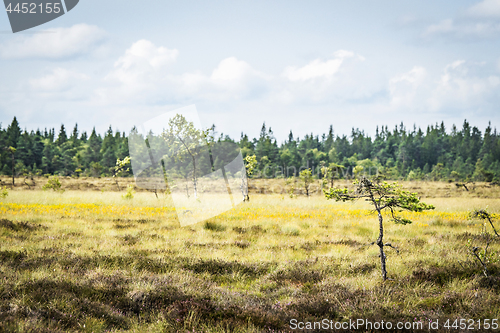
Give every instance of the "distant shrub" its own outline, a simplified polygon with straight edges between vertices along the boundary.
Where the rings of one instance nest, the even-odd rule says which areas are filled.
[[[297,195],[295,193],[296,188],[295,187],[295,181],[294,177],[289,177],[286,181],[286,185],[289,185],[290,187],[288,193],[289,197],[292,198],[296,198]]]
[[[134,188],[135,187],[131,184],[130,183],[127,187],[127,192],[124,196],[123,194],[122,197],[124,199],[131,199],[133,198],[135,193]]]
[[[61,188],[62,186],[58,176],[52,176],[54,177],[49,177],[47,184],[46,184],[41,188],[44,190],[52,189],[54,191],[64,192],[64,189]]]
[[[7,197],[9,193],[8,192],[7,188],[5,187],[1,188],[0,186],[0,198],[2,198],[2,199]]]
[[[311,169],[305,169],[307,170],[302,170],[299,174],[300,179],[303,181],[303,184],[307,197],[309,197],[309,187],[310,185],[313,181],[313,175]]]
[[[245,241],[235,241],[233,244],[233,245],[242,249],[244,249],[248,248],[251,244],[249,242]]]
[[[218,232],[226,230],[226,227],[222,225],[218,224],[215,222],[206,221],[203,226],[203,228],[207,230],[214,231]]]
[[[282,229],[282,233],[287,235],[294,236],[298,236],[300,234],[300,230],[297,227],[293,226],[284,226]]]

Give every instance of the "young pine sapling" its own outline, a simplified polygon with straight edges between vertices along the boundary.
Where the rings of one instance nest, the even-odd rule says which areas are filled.
[[[430,210],[436,207],[426,204],[420,201],[416,193],[411,193],[402,189],[402,186],[395,183],[390,184],[386,182],[381,183],[371,180],[363,176],[354,182],[355,190],[332,188],[323,191],[327,199],[333,199],[337,201],[352,201],[363,198],[373,206],[378,215],[379,227],[379,235],[377,240],[373,244],[379,245],[382,277],[384,281],[387,279],[386,258],[384,247],[394,247],[389,243],[384,244],[384,239],[383,211],[389,211],[395,223],[406,225],[412,223],[410,220],[398,217],[395,210],[403,210],[415,212],[421,212],[425,210]]]
[[[243,197],[243,201],[250,201],[249,197],[248,192],[249,194],[248,181],[249,177],[253,174],[254,171],[257,166],[257,162],[256,155],[249,155],[244,158],[245,167],[245,173],[242,174],[242,181],[241,186],[240,186]]]
[[[474,219],[487,220],[491,226],[494,232],[497,237],[500,237],[492,221],[494,217],[494,215],[490,213],[485,209],[474,209],[470,214],[470,218]]]
[[[124,160],[117,159],[116,164],[112,169],[113,177],[114,178],[119,191],[121,191],[118,181],[117,177],[121,176],[125,173],[129,171],[130,160],[131,161],[129,156],[128,156],[123,159]]]
[[[303,181],[304,187],[307,197],[309,197],[309,187],[310,185],[313,181],[313,177],[311,169],[304,169],[306,170],[302,170],[299,174],[300,179]]]

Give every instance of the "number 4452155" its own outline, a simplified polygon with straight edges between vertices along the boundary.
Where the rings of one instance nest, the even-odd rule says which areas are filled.
[[[473,330],[497,330],[499,327],[497,319],[485,319],[481,320],[481,319],[476,320],[470,319],[457,319],[452,322],[449,318],[445,323],[443,327],[446,329],[450,329]]]
[[[37,5],[36,3],[17,3],[13,9],[12,7],[12,3],[9,3],[5,10],[9,13],[15,12],[18,13],[29,13],[33,14],[40,13],[45,13],[49,14],[52,13],[57,14],[61,12],[60,3],[49,3],[41,4]]]

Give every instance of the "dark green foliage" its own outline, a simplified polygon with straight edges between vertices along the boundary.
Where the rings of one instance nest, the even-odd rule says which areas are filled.
[[[206,221],[203,226],[204,229],[217,232],[225,231],[226,229],[226,227],[215,222],[207,221]]]
[[[0,219],[0,228],[4,228],[10,230],[18,232],[19,231],[32,231],[38,229],[43,228],[42,225],[38,224],[38,225],[27,222],[20,221],[18,222],[14,222],[7,219]]]
[[[59,179],[59,177],[55,176],[51,177],[50,176],[47,182],[42,188],[44,190],[52,189],[53,191],[57,191],[64,192],[64,189],[61,189],[62,185]]]
[[[373,175],[377,172],[384,175],[386,179],[432,180],[473,180],[490,182],[500,179],[500,134],[489,125],[483,134],[465,120],[461,131],[455,125],[447,133],[444,123],[428,126],[425,132],[415,126],[409,131],[402,123],[391,131],[386,126],[378,127],[374,139],[358,129],[352,129],[350,136],[334,136],[333,127],[330,127],[329,133],[321,136],[308,134],[302,139],[296,138],[291,131],[287,139],[279,147],[271,131],[263,124],[259,139],[249,140],[247,136],[242,134],[240,145],[245,156],[255,154],[259,163],[253,178],[272,178],[281,175],[285,177],[297,176],[301,170],[310,168],[314,176],[320,178],[324,177],[321,172],[322,166],[334,164],[339,166],[336,177],[346,179],[352,177],[354,168],[360,165],[364,167],[363,174]]]
[[[69,137],[63,124],[56,136],[55,129],[41,131],[39,130],[29,132],[26,130],[22,131],[16,118],[11,123],[6,129],[0,127],[0,174],[12,176],[12,155],[3,148],[8,147],[17,148],[14,154],[15,164],[14,172],[15,176],[51,174],[51,175],[74,176],[81,172],[83,176],[101,176],[101,174],[108,176],[113,175],[109,167],[114,167],[117,158],[123,159],[129,155],[128,146],[128,138],[123,134],[117,131],[114,135],[110,126],[103,139],[94,129],[88,139],[86,131],[79,136],[78,126],[76,123]],[[121,175],[126,176],[132,175],[132,171],[128,170]],[[77,173],[77,169],[82,170]]]
[[[252,178],[266,178],[298,176],[301,170],[311,169],[314,177],[326,177],[320,170],[325,166],[337,165],[335,178],[351,178],[355,167],[363,166],[363,174],[373,175],[377,172],[387,179],[475,181],[495,182],[500,180],[500,134],[490,124],[483,133],[465,120],[460,130],[454,124],[448,132],[444,123],[429,126],[424,130],[414,127],[410,131],[402,123],[391,131],[387,126],[378,127],[374,137],[370,137],[362,130],[353,128],[349,136],[334,135],[334,129],[331,125],[327,134],[319,135],[307,134],[302,138],[295,137],[291,131],[285,142],[279,144],[275,138],[272,130],[263,124],[259,138],[251,139],[243,132],[238,143],[244,157],[255,155],[258,163]],[[111,176],[117,158],[122,159],[129,155],[128,138],[125,133],[113,132],[111,125],[103,137],[93,129],[89,137],[85,131],[79,136],[78,125],[75,125],[69,136],[63,124],[57,134],[54,129],[23,132],[16,118],[7,128],[0,128],[0,174],[12,175],[11,155],[2,148],[11,146],[17,149],[15,174],[19,176],[26,173],[39,174],[58,174],[66,176],[75,175],[75,170],[80,169],[82,176]],[[233,143],[232,139],[221,134],[219,138],[214,138],[213,143]],[[211,172],[201,167],[200,173]],[[216,169],[222,161],[214,161]]]

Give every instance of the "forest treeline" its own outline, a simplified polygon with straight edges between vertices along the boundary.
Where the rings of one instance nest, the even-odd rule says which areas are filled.
[[[291,130],[287,140],[279,144],[275,138],[272,129],[263,124],[258,138],[251,139],[243,132],[238,142],[223,134],[217,136],[216,141],[236,143],[241,149],[243,156],[256,155],[258,165],[253,177],[267,178],[296,176],[300,170],[310,169],[321,178],[321,166],[336,166],[338,178],[350,178],[354,170],[372,173],[383,173],[388,179],[476,181],[498,181],[500,177],[500,133],[489,124],[483,133],[465,120],[460,129],[453,125],[448,131],[443,123],[428,126],[424,131],[420,128],[407,129],[403,123],[391,130],[386,126],[378,127],[373,138],[365,134],[363,130],[353,128],[350,135],[336,135],[331,125],[327,133],[321,135],[307,134],[303,138],[295,137]],[[96,176],[111,176],[117,160],[129,156],[128,137],[124,132],[113,131],[111,127],[102,135],[94,130],[88,135],[86,131],[80,132],[77,125],[69,132],[63,124],[56,135],[55,129],[30,131],[23,130],[15,117],[6,128],[0,126],[0,174],[12,176],[12,169],[16,176],[29,175]],[[133,175],[131,170],[126,174]]]

